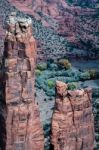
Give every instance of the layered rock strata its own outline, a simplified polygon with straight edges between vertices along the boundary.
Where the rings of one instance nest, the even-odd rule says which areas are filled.
[[[3,57],[5,67],[4,82],[5,83],[4,90],[5,99],[7,110],[7,118],[5,122],[6,130],[6,150],[44,150],[44,141],[43,130],[40,122],[40,118],[39,109],[34,97],[34,88],[35,76],[34,71],[35,67],[36,51],[36,42],[32,35],[32,22],[30,18],[22,18],[16,17],[16,13],[12,13],[11,15],[7,21],[7,31],[6,35],[5,44],[4,59]]]
[[[31,15],[35,17],[37,20],[41,20],[42,24],[46,27],[52,28],[59,35],[65,37],[67,41],[71,43],[76,47],[82,49],[99,49],[99,45],[98,43],[99,39],[97,35],[99,29],[99,25],[97,17],[98,17],[98,1],[96,0],[92,1],[94,0],[87,1],[85,2],[82,0],[72,0],[74,1],[66,0],[39,0],[41,1],[35,0],[25,0],[23,4],[22,1],[23,0],[8,0],[11,4],[21,11]],[[83,2],[84,3],[86,7],[82,7]],[[93,8],[87,7],[91,5],[93,6]]]
[[[67,90],[68,86],[68,85],[62,82],[58,81],[56,83],[56,99],[55,110],[53,114],[52,121],[52,126],[51,145],[51,149],[58,150],[93,150],[94,142],[94,121],[92,111],[91,98],[92,100],[92,91],[89,89],[85,89],[70,91],[72,90]]]

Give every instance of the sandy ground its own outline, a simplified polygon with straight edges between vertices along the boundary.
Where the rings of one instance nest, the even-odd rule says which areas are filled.
[[[52,115],[52,114],[53,110],[52,112],[54,106],[55,100],[55,98],[54,98],[51,100],[48,99],[51,98],[47,96],[43,90],[37,89],[36,92],[36,101],[37,101],[39,105],[40,111],[41,120],[43,124],[50,123]]]

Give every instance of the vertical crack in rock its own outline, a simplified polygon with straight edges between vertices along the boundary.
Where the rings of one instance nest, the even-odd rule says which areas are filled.
[[[54,150],[93,150],[94,144],[94,121],[92,111],[92,106],[91,101],[92,97],[92,93],[91,89],[87,89],[73,90],[74,91],[68,90],[68,85],[60,81],[57,81],[56,84],[56,100],[55,107],[56,105],[54,112],[53,111],[51,130],[51,148]]]
[[[32,35],[32,22],[30,18],[24,18],[16,17],[16,13],[12,13],[9,17],[7,21],[7,31],[5,41],[5,47],[3,59],[4,61],[3,67],[4,77],[2,77],[3,81],[6,84],[3,86],[4,90],[3,94],[4,98],[5,106],[7,109],[7,117],[3,119],[5,123],[1,122],[5,125],[4,126],[6,133],[3,133],[2,137],[5,142],[1,142],[6,145],[4,146],[2,150],[44,150],[44,137],[43,130],[42,126],[40,122],[40,115],[38,106],[35,100],[34,94],[34,90],[35,74],[34,74],[36,55],[36,44],[35,40]],[[2,128],[0,124],[0,128]]]
[[[77,150],[77,129],[75,123],[75,116],[74,112],[75,114],[74,107],[70,98],[70,95],[69,97],[67,93],[68,100],[69,99],[72,111],[72,117],[73,125],[75,128],[76,132],[75,136],[76,142],[76,149],[74,150]]]

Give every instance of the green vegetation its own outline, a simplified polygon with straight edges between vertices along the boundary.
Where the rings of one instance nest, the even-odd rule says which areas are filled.
[[[45,132],[45,137],[47,137],[50,131],[50,123],[45,123],[47,124],[44,124],[43,128]]]
[[[82,73],[80,77],[81,81],[89,80],[90,78],[90,74],[87,70],[86,72]]]
[[[71,66],[70,62],[66,59],[60,59],[58,62],[59,67],[66,69],[66,70],[71,68]]]
[[[51,53],[52,55],[56,55],[56,51],[57,53],[57,57],[59,53],[60,55],[60,51],[66,51],[67,49],[68,43],[64,37],[58,35],[58,33],[52,29],[48,28],[47,28],[43,26],[41,21],[37,21],[36,19],[32,17],[33,21],[33,36],[38,40],[42,41],[42,50],[44,50],[44,53],[45,51],[47,57],[52,58],[49,56],[50,54]],[[58,24],[53,22],[52,20],[53,23],[51,23],[52,26],[56,28],[58,27],[55,27],[59,25]],[[49,17],[48,20],[49,22]]]
[[[47,80],[47,85],[51,90],[54,86],[55,88],[55,82],[52,80]]]
[[[36,87],[42,89],[43,89],[47,96],[55,96],[55,82],[58,80],[69,84],[68,88],[69,90],[73,90],[79,88],[79,87],[81,85],[77,84],[80,80],[82,82],[82,86],[84,81],[94,79],[98,79],[99,77],[99,71],[93,70],[91,69],[86,71],[78,70],[74,68],[69,66],[71,68],[67,69],[64,69],[69,67],[67,67],[69,63],[70,62],[66,59],[61,59],[57,62],[60,62],[60,64],[56,62],[56,63],[52,61],[52,62],[45,63],[39,64],[37,65],[36,74]],[[97,90],[96,90],[93,95],[97,95]],[[61,68],[60,70],[60,66],[62,66]]]
[[[66,0],[66,3],[67,1],[70,5],[71,4],[82,7],[87,8],[85,7],[94,8],[96,5],[97,7],[98,1],[99,0],[96,0],[96,2],[91,1],[93,0],[75,0],[77,1],[73,0]]]
[[[90,77],[91,79],[96,78],[96,70],[90,69],[92,70],[88,70],[88,71],[90,75]]]
[[[49,63],[48,61],[48,65],[47,65],[49,70],[58,70],[58,65],[54,63]]]
[[[36,76],[40,76],[42,73],[42,71],[38,69],[36,69],[35,72]]]
[[[99,88],[94,88],[93,91],[93,97],[99,97]]]
[[[43,71],[47,69],[47,63],[41,63],[36,65],[38,66],[36,68],[39,70]]]
[[[69,83],[68,86],[68,90],[73,90],[77,89],[77,84],[75,83]]]

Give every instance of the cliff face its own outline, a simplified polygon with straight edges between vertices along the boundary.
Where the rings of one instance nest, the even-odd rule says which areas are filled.
[[[7,115],[5,123],[6,133],[6,137],[5,141],[6,145],[5,149],[8,150],[15,150],[13,149],[20,150],[26,150],[24,149],[34,150],[32,149],[39,150],[37,149],[43,150],[44,148],[44,141],[43,130],[41,126],[40,119],[39,109],[34,97],[34,88],[35,76],[34,71],[35,67],[36,51],[36,44],[35,40],[32,35],[32,22],[30,18],[26,19],[27,18],[20,18],[15,16],[15,13],[12,13],[7,22],[7,30],[5,42],[5,48],[3,60],[4,66],[5,68],[4,73],[4,77],[3,81],[4,85],[4,89],[3,93],[4,95],[4,99],[7,111]]]
[[[57,80],[56,87],[56,101],[55,108],[52,119],[52,128],[51,143],[52,149],[57,150],[93,150],[94,140],[94,122],[93,118],[91,101],[92,97],[91,94],[92,94],[90,89],[82,90],[77,90],[71,91],[66,89],[68,85],[62,82],[58,81]]]
[[[86,0],[87,1],[79,0],[53,0],[55,1],[49,0],[43,0],[37,1],[39,0],[32,1],[32,0],[28,2],[27,0],[24,1],[24,5],[21,0],[9,0],[9,2],[15,6],[20,10],[27,13],[27,14],[31,14],[33,16],[38,20],[41,20],[42,24],[47,27],[51,28],[60,35],[66,38],[67,41],[73,44],[77,47],[86,49],[87,48],[99,48],[98,42],[98,38],[97,34],[99,29],[99,25],[97,17],[98,17],[98,5],[97,0],[96,1],[90,0],[92,1]]]
[[[89,58],[90,59],[95,59],[99,57],[99,53],[97,48],[99,48],[98,41],[98,29],[99,31],[98,14],[97,4],[94,0],[93,4],[96,7],[90,8],[83,8],[83,7],[79,5],[81,4],[77,5],[80,0],[76,1],[73,1],[73,3],[68,3],[68,1],[64,0],[54,0],[56,1],[48,0],[44,0],[40,1],[34,0],[29,1],[25,0],[26,1],[20,0],[1,0],[0,3],[0,24],[1,22],[0,31],[0,57],[1,57],[3,49],[4,31],[2,27],[5,23],[6,17],[11,13],[9,12],[16,11],[19,17],[20,16],[25,16],[30,14],[33,21],[33,27],[34,31],[33,34],[38,41],[37,48],[37,61],[39,62],[43,61],[43,63],[47,59],[52,59],[56,60],[58,58],[63,58],[65,55],[66,57],[75,59],[76,57],[76,52],[78,57],[85,59]],[[74,45],[76,48],[76,50],[74,50]],[[69,46],[68,44],[69,41]]]

